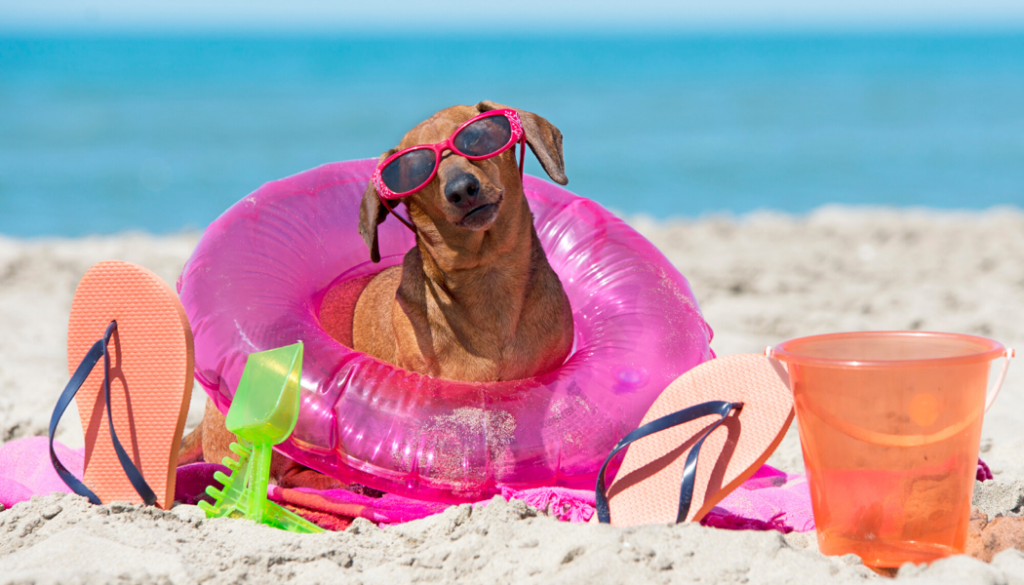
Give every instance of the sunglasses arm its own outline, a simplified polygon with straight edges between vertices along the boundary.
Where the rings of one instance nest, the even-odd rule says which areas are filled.
[[[524,175],[525,151],[526,144],[525,135],[520,139],[520,157],[519,166],[521,181],[521,185]]]
[[[381,202],[391,213],[395,217],[400,221],[407,227],[415,234],[417,233],[415,226],[408,220],[396,212],[395,208],[391,206],[388,200],[378,195]]]

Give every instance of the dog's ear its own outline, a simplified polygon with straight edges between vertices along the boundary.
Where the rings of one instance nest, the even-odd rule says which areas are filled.
[[[526,141],[548,175],[558,184],[566,185],[568,180],[565,174],[561,132],[546,119],[533,113],[495,103],[488,100],[477,103],[476,107],[480,113],[497,109],[514,109],[519,113],[526,135]]]
[[[376,263],[380,261],[377,226],[383,222],[386,218],[388,210],[382,202],[371,179],[362,197],[359,212],[359,232],[369,249],[372,262]],[[394,148],[380,156],[379,162],[383,162],[387,157],[398,151]]]

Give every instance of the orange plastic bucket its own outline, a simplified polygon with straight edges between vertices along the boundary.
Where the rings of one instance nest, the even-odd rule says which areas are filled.
[[[998,392],[1013,352],[994,340],[969,335],[923,332],[857,332],[813,336],[789,340],[765,351],[769,356],[787,363],[821,553],[830,555],[857,553],[868,567],[895,568],[906,562],[923,563],[964,551],[968,528],[983,416]],[[992,391],[987,391],[991,361],[1001,357],[1007,358]]]

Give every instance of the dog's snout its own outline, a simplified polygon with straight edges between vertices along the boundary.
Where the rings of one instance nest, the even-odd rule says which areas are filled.
[[[445,187],[445,198],[452,204],[462,208],[470,207],[476,202],[476,198],[480,190],[480,184],[478,179],[473,175],[469,173],[464,173],[447,183]]]

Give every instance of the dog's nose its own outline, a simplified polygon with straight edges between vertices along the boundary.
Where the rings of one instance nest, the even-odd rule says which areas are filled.
[[[480,185],[478,179],[473,175],[469,173],[465,173],[446,183],[445,189],[445,197],[451,203],[461,208],[467,208],[472,206],[475,202],[480,189]]]

